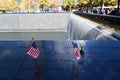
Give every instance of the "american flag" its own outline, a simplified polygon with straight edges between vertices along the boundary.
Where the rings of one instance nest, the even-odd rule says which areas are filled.
[[[78,60],[82,57],[81,56],[77,43],[72,42],[73,46],[73,48],[75,55],[76,59]]]
[[[27,52],[28,56],[29,55],[35,59],[38,57],[40,52],[36,46],[35,42],[34,40],[31,46]]]

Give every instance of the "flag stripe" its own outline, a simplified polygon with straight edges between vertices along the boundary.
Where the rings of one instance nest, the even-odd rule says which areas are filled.
[[[33,58],[37,58],[39,55],[39,51],[35,44],[35,42],[33,42],[32,45],[28,51],[27,54],[33,57]]]
[[[76,48],[74,48],[75,54],[77,56],[79,56],[78,51],[78,49]]]
[[[81,56],[77,43],[71,43],[73,44],[73,48],[75,55],[75,56],[78,61],[81,57]]]
[[[78,48],[74,48],[75,55],[78,60],[81,56],[80,55],[79,49]]]
[[[28,53],[31,55],[35,55],[37,53],[35,49],[31,48],[31,51]]]

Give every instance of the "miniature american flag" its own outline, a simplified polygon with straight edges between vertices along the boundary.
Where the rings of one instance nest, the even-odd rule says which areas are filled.
[[[81,57],[80,51],[78,47],[77,43],[73,43],[72,41],[73,47],[73,48],[75,55],[75,56],[78,61]]]
[[[34,40],[31,46],[27,52],[28,56],[29,55],[35,59],[38,57],[40,52],[36,46],[35,42]]]

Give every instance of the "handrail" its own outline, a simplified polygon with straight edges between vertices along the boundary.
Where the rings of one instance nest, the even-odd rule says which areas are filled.
[[[76,14],[84,17],[89,18],[95,19],[102,20],[110,22],[114,22],[118,24],[120,24],[120,16],[109,15],[97,14],[84,13],[80,12],[73,12]]]

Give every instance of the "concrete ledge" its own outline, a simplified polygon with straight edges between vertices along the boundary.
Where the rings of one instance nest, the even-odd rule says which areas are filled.
[[[0,40],[31,40],[32,38],[33,37],[38,40],[67,40],[67,27],[70,13],[44,13],[39,14],[0,14]]]
[[[66,32],[6,32],[8,33],[4,32],[0,32],[0,40],[32,40],[33,36],[35,39],[36,40],[67,40]]]

